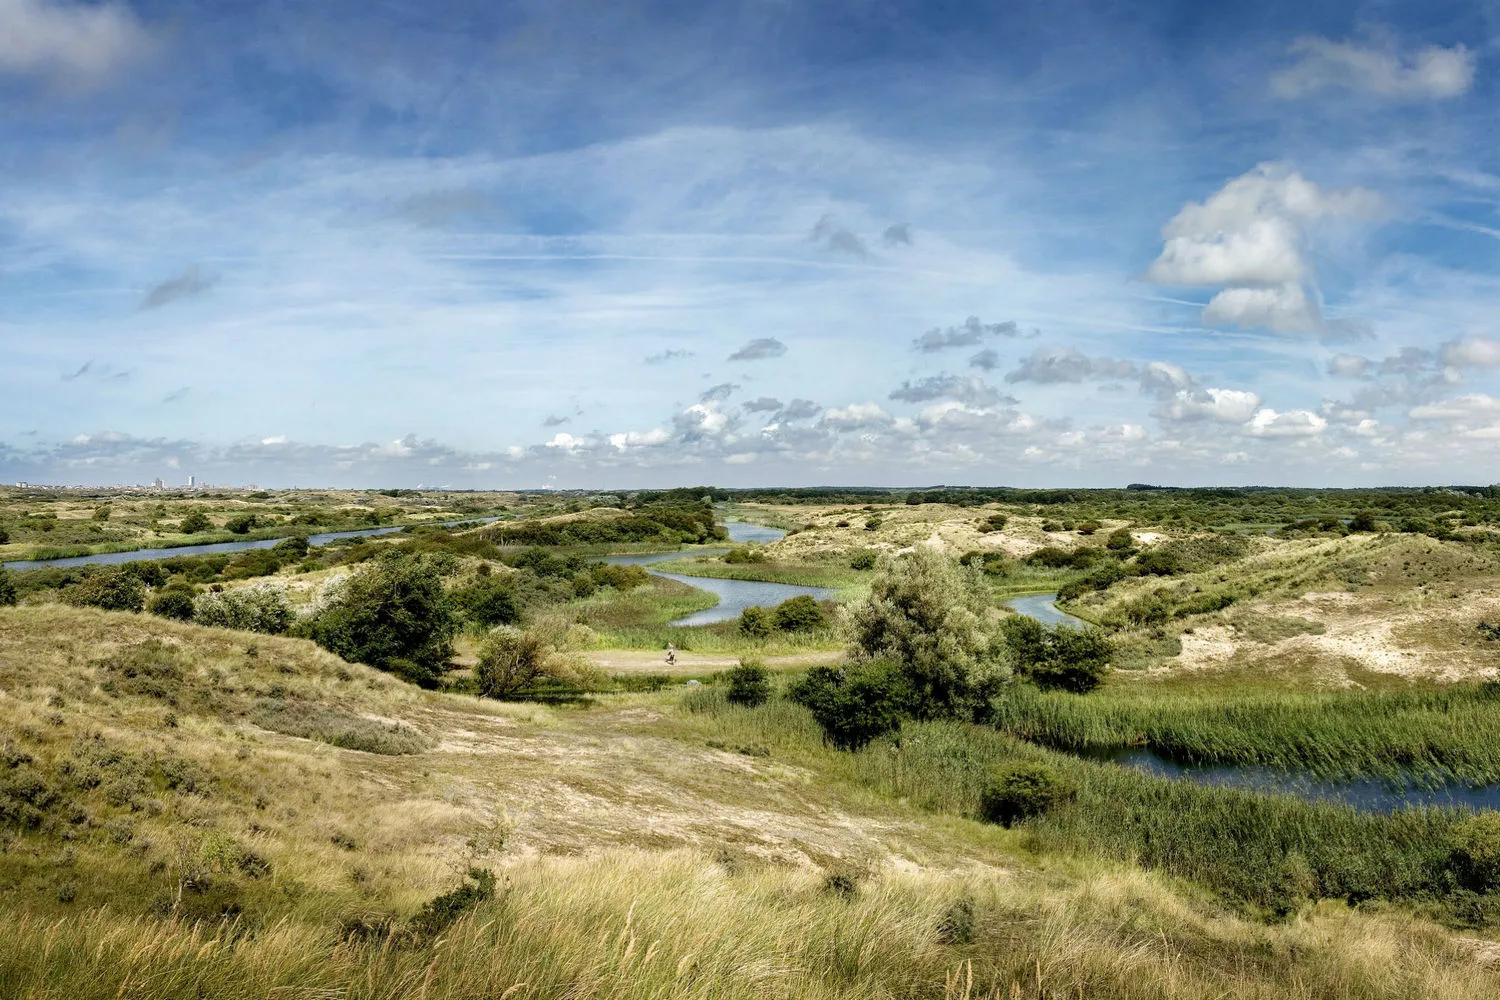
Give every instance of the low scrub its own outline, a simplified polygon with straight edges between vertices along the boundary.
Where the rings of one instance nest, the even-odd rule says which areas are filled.
[[[246,717],[257,726],[287,735],[320,741],[337,747],[384,755],[408,755],[421,753],[431,748],[433,743],[426,735],[411,726],[372,719],[340,709],[305,701],[281,698],[264,698],[254,702]]]

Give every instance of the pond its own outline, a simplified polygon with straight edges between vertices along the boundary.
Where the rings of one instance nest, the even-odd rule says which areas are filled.
[[[1471,787],[1454,785],[1426,788],[1413,785],[1395,786],[1376,778],[1341,780],[1321,779],[1305,773],[1286,772],[1264,767],[1209,764],[1183,764],[1142,748],[1120,748],[1080,754],[1090,759],[1110,762],[1162,777],[1245,790],[1293,795],[1306,801],[1346,805],[1364,812],[1390,813],[1405,808],[1428,806],[1489,810],[1500,808],[1500,786]]]
[[[179,557],[216,554],[271,548],[285,539],[276,538],[250,541],[228,542],[147,549],[44,560],[14,561],[2,564],[5,569],[19,571],[43,568],[62,568],[89,565],[114,565]],[[405,526],[389,526],[377,528],[321,533],[307,536],[309,546],[321,546],[340,539],[383,535],[403,531]],[[447,526],[488,522],[498,519],[492,517],[439,522],[429,522],[427,526]]]
[[[1007,606],[1019,613],[1036,619],[1046,625],[1064,625],[1080,628],[1089,627],[1089,623],[1056,608],[1057,593],[1051,593],[1026,595],[1013,598],[1005,602]]]
[[[837,593],[836,589],[785,584],[689,576],[651,570],[653,575],[683,583],[716,595],[720,600],[715,606],[671,622],[670,626],[696,626],[737,619],[745,608],[753,606],[772,607],[792,597],[806,595],[820,601],[833,599]],[[726,526],[731,542],[772,542],[784,537],[786,533],[779,529],[742,522],[728,522]],[[605,561],[616,564],[648,566],[655,563],[681,558],[690,553],[672,552],[646,555],[623,555],[606,557]],[[694,550],[690,555],[722,555],[727,549]]]

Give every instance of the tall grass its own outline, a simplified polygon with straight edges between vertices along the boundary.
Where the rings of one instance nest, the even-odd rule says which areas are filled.
[[[1500,779],[1500,685],[1484,684],[1419,691],[1306,693],[1290,692],[1181,692],[1114,687],[1086,696],[1038,692],[1020,686],[995,703],[994,726],[1015,737],[1055,748],[1077,751],[1133,746],[1146,747],[1180,762],[1263,766],[1333,778],[1378,776],[1392,781],[1490,783]]]

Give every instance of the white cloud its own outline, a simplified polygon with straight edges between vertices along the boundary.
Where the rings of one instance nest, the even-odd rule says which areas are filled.
[[[267,437],[261,440],[261,444],[265,446],[274,446],[288,443],[288,438],[282,435]]]
[[[1359,355],[1343,353],[1334,356],[1327,365],[1327,373],[1333,376],[1351,378],[1358,378],[1365,374],[1371,363],[1369,359]]]
[[[1245,426],[1246,433],[1260,437],[1304,437],[1318,435],[1327,425],[1326,419],[1313,412],[1305,410],[1292,410],[1280,412],[1270,408],[1264,408],[1257,411]]]
[[[1297,39],[1289,51],[1300,58],[1293,65],[1273,75],[1271,82],[1272,93],[1281,98],[1297,98],[1329,88],[1340,88],[1396,99],[1446,99],[1461,96],[1471,88],[1475,74],[1475,57],[1462,43],[1452,47],[1426,46],[1405,59],[1391,47],[1379,48],[1312,36]]]
[[[1260,404],[1260,398],[1255,392],[1218,388],[1180,389],[1166,402],[1158,413],[1166,419],[1181,422],[1203,420],[1225,423],[1240,424],[1252,418]]]
[[[1492,418],[1500,413],[1500,399],[1486,394],[1477,393],[1455,397],[1442,401],[1412,408],[1408,415],[1414,420],[1472,421],[1477,418]]]
[[[1011,383],[1027,381],[1041,383],[1076,383],[1091,379],[1127,378],[1136,375],[1136,367],[1132,362],[1106,357],[1090,357],[1070,347],[1037,348],[1029,357],[1022,360],[1018,367],[1005,376],[1005,381]]]
[[[835,429],[856,429],[887,424],[892,421],[892,416],[875,403],[857,403],[841,408],[832,408],[825,411],[822,422]]]
[[[0,72],[23,76],[44,77],[74,89],[90,89],[101,85],[126,65],[146,55],[152,47],[151,38],[134,14],[121,3],[92,4],[57,2],[53,0],[0,0]]]
[[[669,433],[663,428],[655,428],[647,432],[628,432],[612,434],[609,438],[610,444],[616,449],[622,451],[632,448],[649,447],[655,447],[665,444],[670,438]]]
[[[1481,368],[1500,367],[1500,340],[1472,337],[1448,342],[1442,346],[1442,358],[1446,365],[1457,367],[1477,367]]]
[[[1325,190],[1280,163],[1263,163],[1226,185],[1202,203],[1189,203],[1163,228],[1164,249],[1147,271],[1147,280],[1170,286],[1227,286],[1204,308],[1204,323],[1266,328],[1284,333],[1321,331],[1324,327],[1317,299],[1306,291],[1314,276],[1305,252],[1308,224],[1330,217],[1365,218],[1374,215],[1382,205],[1380,197],[1365,189]]]
[[[1152,361],[1143,366],[1141,373],[1141,381],[1142,389],[1149,392],[1173,392],[1193,385],[1193,378],[1180,366],[1168,362]]]

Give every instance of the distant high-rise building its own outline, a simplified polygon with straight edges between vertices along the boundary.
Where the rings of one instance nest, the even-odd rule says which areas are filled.
[[[196,488],[197,484],[195,476],[190,475],[188,478],[187,483],[188,488],[191,489]]]

